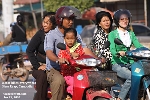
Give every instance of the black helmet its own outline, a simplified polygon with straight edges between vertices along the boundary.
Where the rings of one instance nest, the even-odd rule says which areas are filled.
[[[124,9],[120,9],[118,10],[114,13],[114,17],[112,18],[114,18],[114,22],[118,28],[119,24],[120,16],[123,14],[127,15],[127,16],[129,20],[129,24],[132,16],[129,10]]]

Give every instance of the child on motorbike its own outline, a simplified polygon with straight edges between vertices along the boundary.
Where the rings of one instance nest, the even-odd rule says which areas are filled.
[[[59,58],[64,58],[68,60],[71,59],[76,59],[80,56],[84,55],[84,51],[80,43],[77,42],[77,31],[73,28],[69,28],[65,30],[64,35],[64,39],[66,46],[66,50],[60,50],[59,54],[58,55]],[[63,75],[66,82],[68,86],[67,88],[67,92],[71,94],[72,96],[73,94],[73,75],[76,71],[75,68],[70,67],[64,68],[67,67],[62,65],[61,68],[61,74]]]
[[[114,14],[114,22],[118,28],[113,31],[110,32],[108,37],[110,42],[110,50],[112,54],[111,65],[112,63],[112,70],[116,72],[119,77],[124,79],[126,80],[122,87],[118,97],[117,100],[126,100],[126,96],[131,86],[131,75],[130,66],[134,61],[130,59],[125,56],[125,52],[130,49],[131,46],[134,45],[134,47],[139,48],[143,46],[140,44],[133,31],[129,30],[129,26],[131,19],[131,13],[127,10],[119,9],[121,10],[117,10]],[[115,38],[116,38],[120,39],[123,43],[123,45],[118,45],[114,43]]]

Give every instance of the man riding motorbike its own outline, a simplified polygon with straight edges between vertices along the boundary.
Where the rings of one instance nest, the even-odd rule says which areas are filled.
[[[44,45],[44,49],[46,53],[46,67],[47,79],[50,85],[50,89],[51,89],[52,96],[51,100],[60,100],[65,99],[65,82],[64,78],[60,73],[60,65],[58,65],[66,62],[67,63],[69,62],[66,59],[62,58],[58,58],[58,54],[59,50],[57,47],[57,44],[60,43],[64,43],[64,32],[67,28],[71,28],[73,24],[73,20],[76,19],[74,18],[80,15],[80,12],[76,8],[69,6],[62,6],[64,7],[60,7],[56,12],[55,19],[56,17],[56,22],[58,26],[53,30],[48,33],[47,34],[45,38]],[[86,54],[90,55],[96,58],[97,58],[86,46],[82,41],[80,36],[78,34],[77,36],[77,40],[82,46]]]

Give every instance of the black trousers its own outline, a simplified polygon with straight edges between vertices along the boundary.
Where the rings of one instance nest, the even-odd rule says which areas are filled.
[[[36,88],[37,92],[35,96],[34,100],[48,100],[47,97],[47,90],[48,86],[47,77],[46,73],[42,70],[37,70],[33,69],[32,75],[36,80]]]

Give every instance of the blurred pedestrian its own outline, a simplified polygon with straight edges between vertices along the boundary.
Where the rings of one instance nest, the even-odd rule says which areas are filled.
[[[3,45],[9,45],[7,44],[12,45],[16,45],[27,44],[26,33],[26,29],[24,25],[23,24],[23,16],[19,15],[18,15],[16,19],[18,21],[14,24],[9,25],[11,26],[11,31],[13,31],[9,34],[8,35],[5,40]],[[14,59],[18,58],[20,56],[17,54],[13,55],[7,55],[5,56],[7,60],[7,63],[6,68],[7,68],[6,72],[3,73],[10,73],[11,71],[12,68],[13,70]]]
[[[12,38],[13,42],[11,43],[10,44],[10,45],[17,44],[27,44],[26,31],[26,29],[24,25],[23,24],[23,16],[22,15],[18,15],[16,21],[17,19],[17,22],[14,26],[13,24],[12,31]]]

